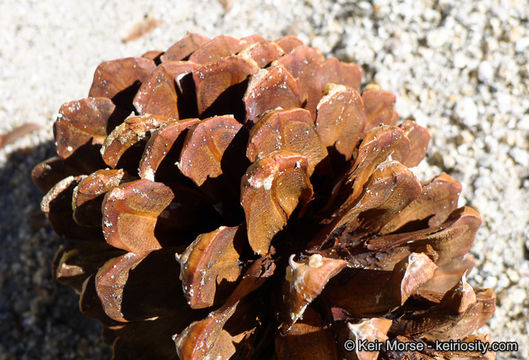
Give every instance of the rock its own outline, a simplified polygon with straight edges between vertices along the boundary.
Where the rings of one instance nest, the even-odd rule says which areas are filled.
[[[475,103],[473,99],[469,97],[464,97],[457,102],[455,109],[455,114],[466,126],[471,127],[478,125],[478,110]]]
[[[492,81],[494,78],[494,69],[492,65],[489,61],[484,61],[482,62],[481,62],[478,68],[478,77],[480,81],[488,83]]]

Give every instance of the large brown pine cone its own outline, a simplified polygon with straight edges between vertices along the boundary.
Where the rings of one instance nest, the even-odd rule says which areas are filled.
[[[446,174],[421,183],[410,170],[424,158],[429,140],[429,132],[411,120],[398,124],[394,95],[370,85],[360,94],[362,68],[323,57],[320,50],[306,46],[292,36],[269,42],[259,36],[237,39],[227,36],[208,38],[191,33],[165,51],[151,51],[139,57],[103,62],[96,70],[88,97],[62,105],[54,129],[58,156],[35,166],[34,181],[46,193],[41,204],[56,234],[71,241],[58,251],[53,269],[56,279],[81,293],[80,310],[105,324],[104,338],[113,342],[115,359],[401,359],[483,359],[480,353],[383,350],[379,352],[344,351],[345,340],[397,340],[429,344],[437,340],[489,341],[487,337],[471,335],[493,315],[496,299],[492,290],[474,290],[464,279],[474,263],[468,253],[481,220],[478,212],[468,207],[457,208],[461,184]]]

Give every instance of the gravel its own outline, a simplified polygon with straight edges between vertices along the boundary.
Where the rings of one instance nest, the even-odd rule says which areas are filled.
[[[415,170],[425,179],[444,171],[461,181],[464,187],[460,203],[478,208],[484,220],[472,251],[479,264],[470,276],[472,285],[492,287],[497,291],[498,307],[495,315],[483,332],[490,332],[495,340],[519,342],[519,352],[498,353],[497,359],[529,359],[529,353],[529,121],[529,7],[526,0],[489,0],[463,2],[454,0],[392,1],[245,0],[157,2],[133,1],[64,1],[58,0],[10,2],[2,0],[0,6],[0,135],[26,122],[39,123],[43,128],[0,150],[1,208],[0,229],[0,359],[97,359],[110,357],[110,349],[100,341],[99,325],[78,315],[76,294],[51,280],[50,263],[61,241],[54,236],[39,211],[40,192],[31,184],[30,173],[34,164],[53,154],[52,125],[54,114],[63,102],[87,96],[94,68],[103,60],[143,53],[146,49],[165,49],[189,30],[211,36],[222,33],[237,36],[259,33],[269,38],[292,34],[343,60],[358,62],[366,71],[365,82],[375,82],[398,95],[397,109],[403,119],[412,118],[432,132],[432,140],[427,159]],[[164,23],[137,40],[126,43],[120,41],[133,26],[149,14]]]

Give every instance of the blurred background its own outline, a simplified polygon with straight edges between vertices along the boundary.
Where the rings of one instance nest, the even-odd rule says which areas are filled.
[[[56,113],[63,102],[87,96],[95,68],[101,61],[128,56],[138,56],[150,49],[166,49],[188,31],[214,36],[222,33],[238,37],[258,33],[272,39],[291,34],[333,56],[360,64],[365,70],[364,84],[373,82],[397,94],[397,109],[402,119],[413,119],[430,130],[432,139],[427,159],[415,170],[425,180],[444,171],[464,183],[461,202],[479,209],[484,221],[477,235],[472,253],[479,263],[470,276],[471,285],[495,288],[498,306],[495,316],[481,332],[491,332],[493,340],[518,341],[519,352],[498,354],[497,359],[529,359],[529,43],[529,2],[525,0],[488,0],[463,2],[454,0],[355,1],[285,0],[76,1],[51,0],[0,1],[0,359],[109,359],[111,351],[101,342],[99,324],[81,317],[77,308],[78,297],[74,292],[52,280],[50,264],[61,241],[53,235],[39,209],[41,195],[31,182],[30,173],[35,164],[53,155],[52,124]]]

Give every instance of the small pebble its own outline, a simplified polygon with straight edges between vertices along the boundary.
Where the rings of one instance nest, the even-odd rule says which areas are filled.
[[[469,97],[465,97],[458,101],[455,108],[455,112],[458,117],[466,126],[471,127],[477,125],[478,121],[477,116],[478,118],[478,112],[477,108],[473,99]]]

